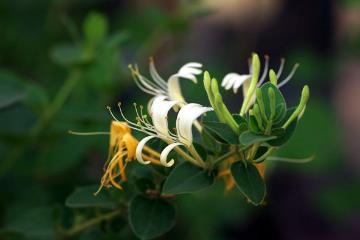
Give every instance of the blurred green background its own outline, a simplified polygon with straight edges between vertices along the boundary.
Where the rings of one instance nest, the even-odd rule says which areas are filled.
[[[271,64],[276,70],[281,57],[286,57],[286,72],[298,61],[301,65],[295,77],[282,91],[291,103],[297,103],[301,86],[308,83],[312,95],[305,115],[294,137],[278,154],[282,156],[303,157],[315,154],[317,158],[313,162],[301,165],[281,163],[268,166],[267,175],[268,196],[266,206],[258,208],[248,205],[236,190],[224,196],[222,182],[201,193],[181,196],[177,200],[177,222],[176,227],[160,239],[296,239],[360,239],[360,80],[360,2],[355,0],[339,1],[235,0],[176,0],[172,1],[120,0],[1,0],[0,8],[0,239],[56,239],[54,226],[60,214],[63,220],[78,210],[65,207],[65,200],[77,187],[98,184],[102,174],[102,167],[107,155],[108,141],[106,136],[81,137],[68,134],[68,130],[87,131],[108,131],[111,118],[106,109],[106,105],[114,105],[119,101],[127,103],[129,115],[133,112],[131,102],[144,103],[151,97],[140,92],[133,83],[127,64],[138,63],[142,73],[148,75],[148,59],[152,56],[161,75],[165,78],[189,61],[201,62],[219,81],[227,72],[247,72],[247,59],[252,52],[270,55]],[[111,231],[104,231],[104,225],[91,228],[73,239],[136,239],[125,223],[126,216],[115,221]],[[183,81],[182,86],[187,99],[207,104],[205,94],[198,94],[204,86]],[[226,102],[237,112],[242,98],[227,91]]]

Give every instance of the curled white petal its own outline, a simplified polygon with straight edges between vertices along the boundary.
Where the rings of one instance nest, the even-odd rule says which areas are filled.
[[[148,161],[144,161],[142,156],[142,152],[145,145],[148,141],[156,137],[154,136],[148,136],[144,138],[138,143],[136,150],[136,159],[142,164],[149,164],[152,162]]]
[[[199,104],[191,103],[190,103],[181,108],[178,114],[176,122],[176,127],[179,141],[184,144],[184,145],[189,146],[191,145],[193,140],[192,131],[192,126],[195,120],[201,115],[206,112],[214,110],[212,109],[214,108],[206,107],[205,107]]]
[[[228,73],[223,79],[221,86],[228,90],[232,88],[233,88],[234,93],[237,93],[238,89],[244,84],[244,82],[251,79],[251,75],[247,74],[242,74],[242,75],[235,73]]]
[[[155,97],[152,103],[150,110],[150,112],[155,130],[160,134],[158,135],[165,136],[171,138],[169,133],[167,117],[169,111],[172,107],[178,103],[178,101],[172,101],[164,100],[168,97],[164,96],[159,96]]]
[[[161,152],[160,159],[161,164],[162,164],[166,167],[171,167],[175,163],[174,159],[172,159],[169,161],[167,161],[168,154],[169,154],[171,150],[172,150],[176,147],[180,145],[184,145],[181,143],[173,143],[169,145]]]
[[[179,81],[180,78],[184,78],[192,81],[197,84],[196,76],[194,76],[202,73],[201,69],[202,65],[203,64],[194,62],[190,62],[181,67],[177,73],[170,76],[167,83],[167,89],[169,98],[180,102],[185,102],[185,100],[182,94]]]
[[[158,86],[164,90],[166,90],[167,86],[165,80],[161,77],[157,71],[154,63],[153,60],[151,60],[149,66],[150,76],[151,74],[152,79],[156,82]]]

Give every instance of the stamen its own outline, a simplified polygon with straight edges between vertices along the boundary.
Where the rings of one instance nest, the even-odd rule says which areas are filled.
[[[294,65],[291,72],[290,73],[287,77],[287,78],[282,81],[282,82],[278,84],[278,88],[279,88],[283,86],[288,82],[289,82],[294,75],[297,69],[300,65],[298,63]]]
[[[282,73],[284,67],[285,61],[284,57],[283,59],[282,57],[281,60],[279,61],[281,61],[279,69],[276,75],[277,79],[279,79]]]
[[[265,64],[264,68],[263,73],[257,85],[257,86],[261,86],[261,85],[264,81],[267,75],[269,64],[269,56],[267,55],[264,56],[265,60]]]
[[[120,113],[124,120],[129,124],[129,128],[134,129],[134,130],[142,132],[148,135],[157,135],[155,134],[157,133],[151,132],[155,130],[149,129],[148,128],[145,130],[141,128],[139,128],[139,125],[128,120],[125,116],[123,112],[121,107],[121,103],[118,103],[118,108],[119,106]]]
[[[167,85],[165,81],[158,73],[155,66],[154,61],[152,57],[150,57],[149,62],[150,74],[151,76],[154,80],[159,86],[160,87],[165,91],[167,91]]]
[[[114,119],[119,122],[120,122],[115,116],[112,111],[110,106],[107,106],[107,110],[108,109],[110,113],[113,118]]]
[[[146,93],[147,93],[151,95],[157,95],[157,92],[150,90],[141,85],[141,84],[135,75],[133,73],[133,78],[135,83],[140,89]]]

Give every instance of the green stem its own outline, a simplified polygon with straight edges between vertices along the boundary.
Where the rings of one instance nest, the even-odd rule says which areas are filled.
[[[89,228],[93,226],[97,225],[102,222],[110,220],[118,216],[123,212],[122,209],[117,209],[119,210],[114,211],[101,215],[98,216],[92,219],[86,221],[80,224],[76,225],[72,228],[67,230],[63,230],[63,234],[66,236],[72,236],[76,235]]]
[[[73,70],[69,75],[69,76],[64,83],[51,103],[45,110],[36,123],[31,129],[30,132],[30,137],[33,138],[37,138],[40,134],[47,126],[54,116],[62,107],[65,102],[68,98],[74,87],[80,78],[80,71],[76,70]]]
[[[256,163],[260,163],[264,161],[271,153],[272,155],[272,153],[275,149],[273,146],[272,148],[268,148],[270,149],[263,155],[259,158],[254,160],[253,162]]]
[[[207,167],[205,162],[204,162],[202,158],[197,151],[194,146],[195,145],[191,145],[189,149],[189,151],[194,158],[195,158],[199,165],[200,166],[203,168],[206,168]]]

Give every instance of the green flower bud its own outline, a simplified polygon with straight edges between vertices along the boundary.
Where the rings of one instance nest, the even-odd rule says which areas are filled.
[[[274,90],[271,88],[268,89],[268,94],[270,102],[270,120],[271,120],[275,117],[276,111],[276,99]]]
[[[267,120],[267,118],[264,105],[262,93],[260,88],[257,88],[256,91],[256,100],[258,104],[261,115],[266,122]]]
[[[263,131],[265,130],[263,126],[262,118],[258,104],[254,104],[254,106],[252,110],[252,112],[258,124],[259,129]]]
[[[246,94],[245,93],[245,98],[242,105],[240,112],[240,115],[243,117],[248,110],[249,106],[249,104],[256,89],[256,85],[258,81],[259,77],[260,69],[260,63],[259,56],[255,53],[253,53],[252,60],[251,69],[252,67],[252,76],[249,88]]]
[[[274,86],[277,86],[277,83],[278,79],[277,79],[275,71],[272,69],[269,71],[269,75],[270,81]]]
[[[300,102],[296,109],[283,126],[283,128],[287,128],[293,120],[297,118],[300,114],[303,114],[303,110],[304,110],[309,99],[310,95],[309,87],[306,84],[303,88],[301,96]]]

